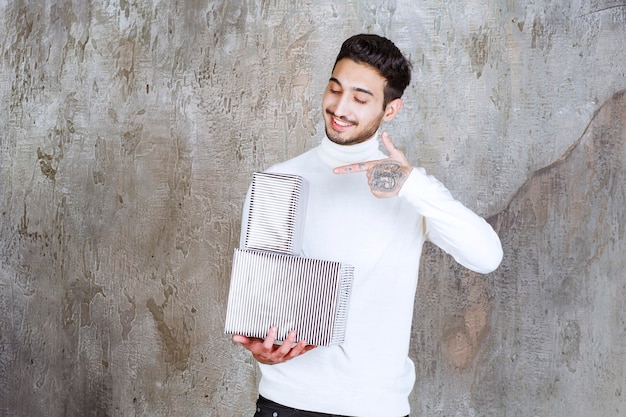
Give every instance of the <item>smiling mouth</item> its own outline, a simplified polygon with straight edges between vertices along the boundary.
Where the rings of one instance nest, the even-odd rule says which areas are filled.
[[[340,129],[344,129],[353,126],[357,124],[356,122],[350,121],[348,120],[343,117],[339,117],[335,116],[332,112],[328,111],[327,112],[331,117],[331,121],[334,127],[336,127]]]

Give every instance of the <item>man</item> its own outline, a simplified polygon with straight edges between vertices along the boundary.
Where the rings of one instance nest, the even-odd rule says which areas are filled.
[[[502,249],[498,236],[485,221],[453,198],[443,185],[420,168],[413,168],[385,131],[380,135],[388,156],[380,151],[377,132],[382,123],[393,119],[402,108],[402,95],[410,80],[410,64],[393,43],[384,37],[362,34],[350,38],[342,45],[322,100],[322,108],[326,133],[319,146],[295,158],[272,167],[269,171],[299,175],[310,182],[302,254],[307,257],[342,261],[355,267],[345,340],[342,345],[326,347],[307,346],[305,341],[295,343],[296,335],[293,330],[282,345],[274,345],[278,330],[272,327],[264,340],[235,335],[232,341],[242,344],[258,361],[262,373],[256,417],[274,416],[322,416],[397,417],[409,415],[409,395],[415,380],[414,366],[408,355],[413,307],[421,251],[424,241],[429,240],[450,254],[462,265],[480,273],[489,273],[497,268],[502,258]]]

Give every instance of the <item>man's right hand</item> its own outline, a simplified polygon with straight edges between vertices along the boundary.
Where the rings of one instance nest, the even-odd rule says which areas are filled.
[[[238,343],[251,352],[253,356],[259,363],[266,364],[276,364],[284,362],[294,358],[315,348],[317,346],[309,345],[303,340],[294,345],[296,337],[296,332],[292,330],[288,333],[287,337],[281,345],[274,345],[278,331],[277,327],[271,327],[265,339],[251,338],[241,335],[232,335],[233,342]]]

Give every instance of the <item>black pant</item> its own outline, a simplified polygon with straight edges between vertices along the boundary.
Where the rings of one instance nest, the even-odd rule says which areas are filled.
[[[344,416],[301,410],[289,407],[276,403],[261,396],[258,397],[256,411],[253,417],[348,417]]]

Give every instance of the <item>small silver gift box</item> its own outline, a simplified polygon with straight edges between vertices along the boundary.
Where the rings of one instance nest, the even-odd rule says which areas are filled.
[[[245,234],[244,249],[266,250],[297,255],[301,253],[303,228],[306,211],[308,192],[308,183],[301,176],[273,173],[254,173],[250,191],[249,211],[244,226]]]

